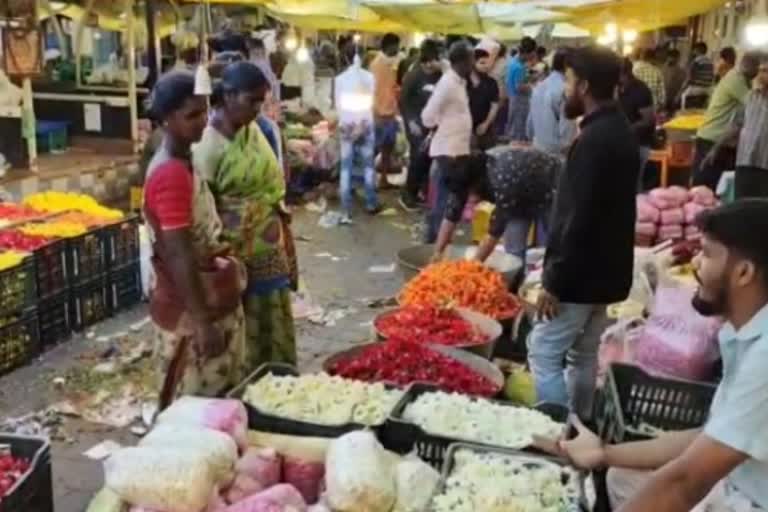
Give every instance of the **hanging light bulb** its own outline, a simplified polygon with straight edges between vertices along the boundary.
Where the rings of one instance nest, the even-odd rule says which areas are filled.
[[[307,62],[309,59],[309,52],[308,50],[305,46],[301,45],[303,46],[299,47],[296,53],[296,58],[298,62]]]
[[[416,32],[413,37],[413,45],[416,47],[420,47],[426,38],[425,34],[420,32]]]
[[[745,39],[750,46],[757,47],[768,45],[768,18],[764,17],[760,17],[752,20],[748,23],[745,29]]]
[[[606,24],[605,29],[605,33],[610,36],[614,36],[615,37],[618,33],[618,27],[616,23],[611,22]]]
[[[602,34],[597,38],[597,42],[599,45],[606,46],[610,45],[613,42],[611,38],[608,34]]]
[[[628,29],[623,31],[623,38],[624,42],[629,43],[633,43],[637,40],[638,34],[637,30],[632,29]]]
[[[353,40],[355,44],[359,44],[361,42],[362,38],[361,34],[359,33],[355,33],[353,36]]]

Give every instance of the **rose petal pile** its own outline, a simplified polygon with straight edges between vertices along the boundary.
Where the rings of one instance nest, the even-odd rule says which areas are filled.
[[[30,468],[30,464],[28,460],[21,458],[17,458],[9,454],[0,455],[0,503],[16,483]]]
[[[429,265],[413,279],[407,283],[399,298],[401,305],[431,305],[440,307],[453,306],[464,307],[487,315],[497,319],[506,319],[514,317],[520,311],[520,303],[509,291],[502,275],[478,262],[469,260],[458,260],[441,262]]]
[[[375,327],[381,335],[387,338],[395,338],[425,343],[431,343],[452,346],[471,346],[485,343],[489,341],[488,336],[475,327],[472,323],[466,320],[454,310],[449,308],[442,308],[432,305],[408,305],[379,317],[375,322]]]
[[[29,235],[16,230],[6,230],[4,231],[0,231],[0,248],[32,252],[46,245],[52,241],[50,237],[35,235]]]

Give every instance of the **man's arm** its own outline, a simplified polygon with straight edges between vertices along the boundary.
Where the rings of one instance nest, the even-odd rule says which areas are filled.
[[[654,107],[652,101],[649,106],[643,108],[639,111],[641,119],[632,124],[633,131],[637,134],[650,129],[655,129],[655,112]]]
[[[446,101],[448,92],[445,86],[445,82],[442,81],[437,84],[434,91],[421,114],[422,125],[430,129],[434,128],[439,124],[441,111],[442,111],[444,102]]]
[[[749,458],[749,456],[703,434],[698,436],[691,446],[679,457],[655,473],[651,479],[633,498],[620,508],[618,512],[675,512],[693,509],[711,490],[716,484]]]

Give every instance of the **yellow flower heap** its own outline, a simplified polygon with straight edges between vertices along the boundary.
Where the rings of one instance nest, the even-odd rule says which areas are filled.
[[[16,251],[5,251],[0,253],[0,271],[2,271],[16,266],[20,264],[28,255],[27,253]]]
[[[24,204],[37,210],[52,213],[56,213],[68,211],[76,211],[84,213],[100,218],[108,220],[119,220],[123,218],[123,213],[119,210],[108,208],[98,203],[93,197],[82,194],[50,191],[31,195],[24,200]]]

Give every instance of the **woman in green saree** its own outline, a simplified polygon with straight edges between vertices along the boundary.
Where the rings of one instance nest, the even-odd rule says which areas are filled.
[[[196,171],[202,174],[208,182],[224,227],[224,237],[235,249],[237,257],[247,265],[248,287],[243,299],[246,322],[246,339],[250,370],[265,362],[296,363],[296,343],[289,288],[296,283],[296,266],[292,240],[288,226],[288,216],[282,206],[285,190],[285,180],[277,159],[267,140],[254,121],[271,86],[258,67],[248,62],[236,62],[226,67],[212,99],[213,111],[200,143],[193,148],[193,160]]]

